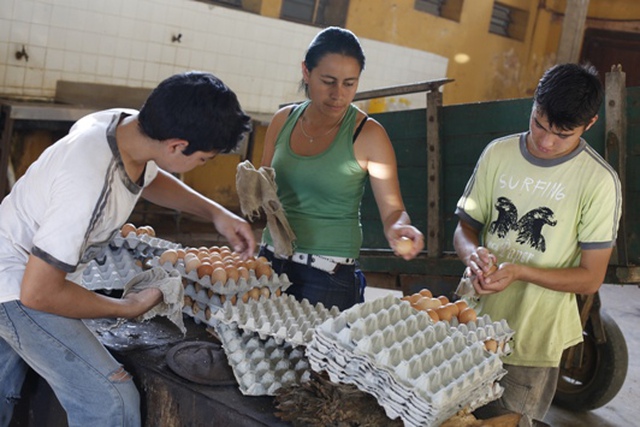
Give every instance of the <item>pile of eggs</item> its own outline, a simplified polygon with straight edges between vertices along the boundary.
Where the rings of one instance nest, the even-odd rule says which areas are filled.
[[[132,233],[137,236],[143,235],[147,235],[151,237],[155,237],[156,235],[154,228],[148,225],[136,227],[133,223],[127,223],[122,226],[120,231],[123,238],[127,237]]]
[[[452,302],[444,295],[433,297],[432,292],[425,288],[416,293],[402,297],[401,300],[409,302],[412,308],[426,312],[434,322],[442,321],[451,322],[453,318],[457,318],[458,324],[465,324],[477,321],[477,313],[473,308],[468,306],[467,302],[463,300]],[[495,339],[489,338],[484,341],[485,347],[488,351],[495,353],[499,350],[499,344]]]
[[[250,276],[249,271],[254,270],[256,278],[272,276],[272,269],[266,257],[252,257],[243,261],[239,255],[226,246],[217,246],[207,247],[203,246],[198,248],[192,247],[166,250],[160,255],[159,264],[163,266],[167,263],[173,267],[181,260],[184,264],[184,268],[186,275],[196,270],[198,278],[210,277],[211,283],[226,283],[230,278],[236,282],[241,278],[248,280]]]
[[[450,302],[448,298],[443,295],[434,298],[429,289],[423,289],[418,292],[404,297],[403,296],[402,300],[408,301],[413,308],[424,311],[429,315],[434,322],[441,321],[445,321],[450,322],[455,316],[459,323],[466,323],[477,320],[477,314],[473,308],[469,307],[465,300],[459,300],[455,302]]]

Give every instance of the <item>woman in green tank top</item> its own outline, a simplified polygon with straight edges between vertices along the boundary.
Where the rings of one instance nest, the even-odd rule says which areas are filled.
[[[296,236],[294,255],[285,259],[274,255],[272,235],[269,229],[265,229],[261,254],[269,259],[278,273],[286,273],[293,284],[287,291],[299,299],[306,298],[313,304],[321,302],[326,306],[336,305],[343,310],[361,301],[364,279],[356,269],[355,261],[358,257],[362,241],[359,211],[365,180],[368,174],[382,220],[385,234],[391,248],[407,260],[414,258],[424,247],[423,234],[412,226],[401,197],[394,150],[384,128],[352,104],[365,62],[364,54],[357,38],[352,32],[341,28],[329,27],[321,31],[309,45],[302,67],[302,85],[309,100],[299,105],[285,107],[276,113],[266,133],[262,166],[274,167],[279,197],[290,225]],[[402,240],[409,244],[405,251],[397,243]]]

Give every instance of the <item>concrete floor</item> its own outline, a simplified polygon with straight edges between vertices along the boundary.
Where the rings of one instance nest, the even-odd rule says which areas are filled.
[[[581,413],[570,412],[554,406],[551,408],[544,421],[553,427],[627,427],[640,426],[640,327],[640,288],[633,286],[603,285],[600,292],[602,307],[617,323],[625,337],[629,355],[629,365],[626,380],[621,390],[613,400],[603,407],[592,411]],[[390,292],[401,296],[400,292],[381,289],[367,288],[365,299],[374,299]]]

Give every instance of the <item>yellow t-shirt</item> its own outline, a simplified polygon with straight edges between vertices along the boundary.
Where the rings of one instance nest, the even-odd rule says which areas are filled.
[[[583,139],[573,152],[561,158],[546,160],[535,158],[526,149],[526,134],[518,134],[495,140],[483,152],[462,196],[458,201],[456,215],[481,231],[482,243],[497,256],[499,263],[507,262],[545,268],[578,267],[582,250],[608,248],[615,244],[621,210],[621,196],[620,183],[614,170]],[[523,366],[553,367],[558,366],[563,350],[582,341],[582,330],[574,294],[550,290],[532,283],[514,282],[501,292],[481,297],[478,307],[480,312],[489,314],[492,319],[505,319],[515,331],[512,354],[504,359],[505,363]]]

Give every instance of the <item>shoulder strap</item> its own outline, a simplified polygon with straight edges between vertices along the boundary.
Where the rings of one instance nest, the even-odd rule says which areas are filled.
[[[358,126],[354,134],[353,138],[353,142],[354,144],[356,140],[364,125],[369,118],[369,117],[365,115],[365,116],[361,121]]]

